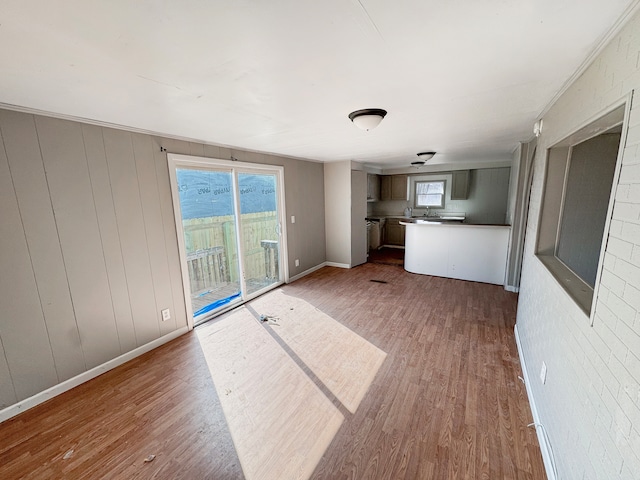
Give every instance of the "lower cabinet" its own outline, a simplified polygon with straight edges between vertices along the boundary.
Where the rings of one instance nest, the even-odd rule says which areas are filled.
[[[404,246],[405,242],[405,226],[400,224],[400,219],[388,218],[387,217],[384,228],[383,244],[388,245],[400,246]]]

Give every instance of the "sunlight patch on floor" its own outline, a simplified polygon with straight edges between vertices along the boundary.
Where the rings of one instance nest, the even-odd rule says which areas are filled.
[[[277,318],[278,325],[272,325],[273,332],[284,341],[351,413],[355,413],[383,362],[387,354],[309,303],[302,299],[285,294],[282,290],[277,289],[254,300],[249,304],[257,313]]]
[[[310,476],[344,420],[343,415],[245,307],[241,307],[221,319],[194,330],[198,337],[220,400],[246,479],[306,479]]]

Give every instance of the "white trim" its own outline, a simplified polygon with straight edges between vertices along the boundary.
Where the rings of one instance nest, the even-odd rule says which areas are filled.
[[[519,287],[512,286],[508,285],[504,285],[504,289],[509,292],[515,293],[519,293]]]
[[[189,328],[186,325],[170,333],[95,367],[49,388],[0,411],[0,423],[19,414],[94,378],[160,346],[171,341],[188,332]]]
[[[518,332],[517,323],[514,327],[514,334],[523,374],[525,386],[534,423],[540,425],[542,424],[538,412],[533,394],[529,387],[530,383],[529,377]],[[555,469],[554,470],[551,454],[551,448],[542,430],[536,427],[536,432],[539,443],[544,465],[548,480],[556,480]]]
[[[590,325],[594,325],[597,301],[600,290],[600,286],[604,264],[604,260],[611,228],[611,224],[613,217],[613,211],[618,189],[629,128],[631,111],[634,93],[633,89],[626,95],[625,104],[625,110],[620,141],[619,140],[618,152],[614,174],[605,222],[597,267],[597,272],[595,281],[590,314]]]
[[[566,81],[559,90],[550,100],[538,116],[537,118],[542,118],[550,111],[553,106],[559,99],[577,80],[591,65],[598,55],[608,46],[611,41],[622,29],[630,18],[634,16],[636,12],[640,9],[640,0],[634,0],[616,21],[613,25],[603,36],[598,43],[587,56],[572,75]]]
[[[287,283],[291,283],[320,269],[326,266],[327,266],[327,262],[323,262],[292,277],[291,276],[287,282]]]
[[[333,262],[325,262],[324,265],[325,266],[335,267],[339,268],[343,268],[348,269],[352,267],[348,264]]]
[[[250,300],[263,293],[289,281],[287,234],[284,171],[284,166],[274,165],[267,163],[263,164],[190,155],[167,153],[167,160],[179,251],[183,287],[189,328],[193,330],[195,322],[202,323]],[[243,296],[238,300],[227,306],[202,315],[195,320],[189,294],[191,290],[186,259],[186,250],[183,226],[180,220],[182,216],[180,204],[176,171],[177,167],[215,168],[230,172],[232,176],[232,187],[235,212],[239,212],[239,197],[237,190],[237,174],[250,172],[275,174],[277,185],[278,222],[280,229],[279,252],[281,257],[279,262],[282,277],[279,281],[270,285],[264,289],[250,295],[246,295],[246,286],[242,272],[243,265],[239,264]],[[236,239],[238,252],[241,252],[241,235],[239,227]]]

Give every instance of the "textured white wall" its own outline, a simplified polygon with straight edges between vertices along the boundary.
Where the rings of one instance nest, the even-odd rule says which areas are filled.
[[[544,118],[544,131],[539,139],[527,232],[517,323],[518,331],[531,382],[530,386],[542,422],[547,429],[557,464],[560,479],[640,479],[640,149],[640,109],[637,94],[632,111],[605,256],[603,273],[592,326],[589,319],[573,302],[533,254],[543,186],[543,168],[546,149],[581,126],[634,89],[640,89],[640,14],[633,17],[577,81],[562,95]],[[537,377],[543,360],[548,366],[547,382],[543,386]]]

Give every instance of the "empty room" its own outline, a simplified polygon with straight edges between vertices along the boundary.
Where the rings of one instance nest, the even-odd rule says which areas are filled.
[[[417,0],[141,2],[5,0],[0,13],[0,479],[461,479],[638,480],[640,470],[640,105],[640,0],[474,1]]]

